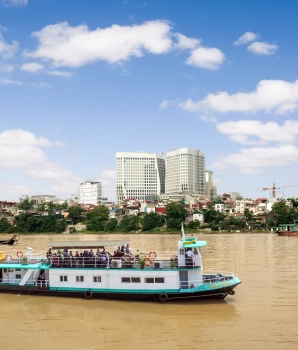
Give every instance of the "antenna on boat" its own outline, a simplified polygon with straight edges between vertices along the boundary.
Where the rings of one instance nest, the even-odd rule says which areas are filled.
[[[184,228],[183,222],[182,221],[181,234],[182,240],[185,241],[185,237]]]
[[[235,257],[235,269],[234,267],[235,272],[234,272],[236,275],[236,264],[237,250],[237,245],[236,243]]]

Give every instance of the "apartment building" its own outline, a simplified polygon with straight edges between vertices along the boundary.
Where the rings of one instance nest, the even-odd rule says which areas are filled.
[[[179,192],[194,193],[206,194],[205,162],[205,154],[198,150],[187,148],[181,148],[168,152],[166,155],[166,193],[175,193]]]
[[[214,186],[213,174],[213,171],[207,170],[205,171],[206,189],[206,195],[207,193],[208,197],[210,200],[214,200],[216,197],[217,199],[217,188],[218,187]]]
[[[97,182],[87,181],[80,184],[80,203],[83,204],[88,204],[97,205],[101,204],[102,200],[102,186],[101,182]]]
[[[116,152],[116,188],[117,204],[128,198],[133,198],[137,200],[154,200],[158,199],[159,195],[165,192],[165,160],[162,152],[158,154],[143,152]]]

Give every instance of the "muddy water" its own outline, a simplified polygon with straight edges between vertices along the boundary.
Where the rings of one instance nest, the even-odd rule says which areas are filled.
[[[155,303],[75,299],[71,298],[45,297],[0,294],[0,339],[1,349],[81,349],[238,349],[298,349],[298,300],[296,290],[298,283],[298,237],[280,237],[270,234],[246,234],[228,235],[198,235],[198,238],[207,240],[208,246],[203,249],[204,270],[236,271],[243,283],[236,288],[236,294],[223,300],[213,301],[202,301]],[[116,235],[112,239],[131,239],[131,246],[146,251],[175,250],[178,236],[132,235]],[[95,235],[34,235],[22,236],[20,242],[12,249],[17,250],[30,246],[36,249],[44,249],[44,242],[62,240],[94,240],[99,237]],[[106,240],[110,236],[100,236]]]

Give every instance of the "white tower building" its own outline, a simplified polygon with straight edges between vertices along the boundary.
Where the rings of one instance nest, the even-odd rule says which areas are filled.
[[[184,192],[191,193],[197,193],[204,194],[206,193],[205,184],[205,154],[198,150],[187,148],[181,148],[168,152],[166,156],[166,193]]]
[[[97,205],[101,204],[102,198],[102,186],[101,182],[95,182],[87,181],[85,182],[80,184],[80,203],[83,204],[90,204]]]
[[[206,192],[210,200],[214,200],[217,196],[217,188],[218,187],[214,186],[213,177],[213,171],[206,170],[206,174],[205,172],[206,178]]]
[[[138,200],[157,200],[159,195],[165,192],[165,162],[163,153],[155,154],[143,152],[116,152],[116,181],[117,203],[119,203],[127,198],[134,198]]]

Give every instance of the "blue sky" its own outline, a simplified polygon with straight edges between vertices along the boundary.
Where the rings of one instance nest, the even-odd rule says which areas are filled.
[[[0,200],[17,200],[21,194],[54,194],[63,199],[78,192],[80,181],[103,181],[103,194],[115,200],[115,152],[123,151],[167,152],[175,148],[186,147],[199,149],[206,154],[206,169],[213,170],[218,193],[236,191],[247,198],[270,197],[270,192],[263,192],[263,187],[298,186],[298,117],[298,47],[297,43],[298,23],[298,4],[295,0],[284,1],[200,1],[157,0],[153,1],[81,0],[0,0]],[[298,187],[284,188],[285,197],[298,197]],[[276,194],[281,198],[284,191],[280,190]]]

